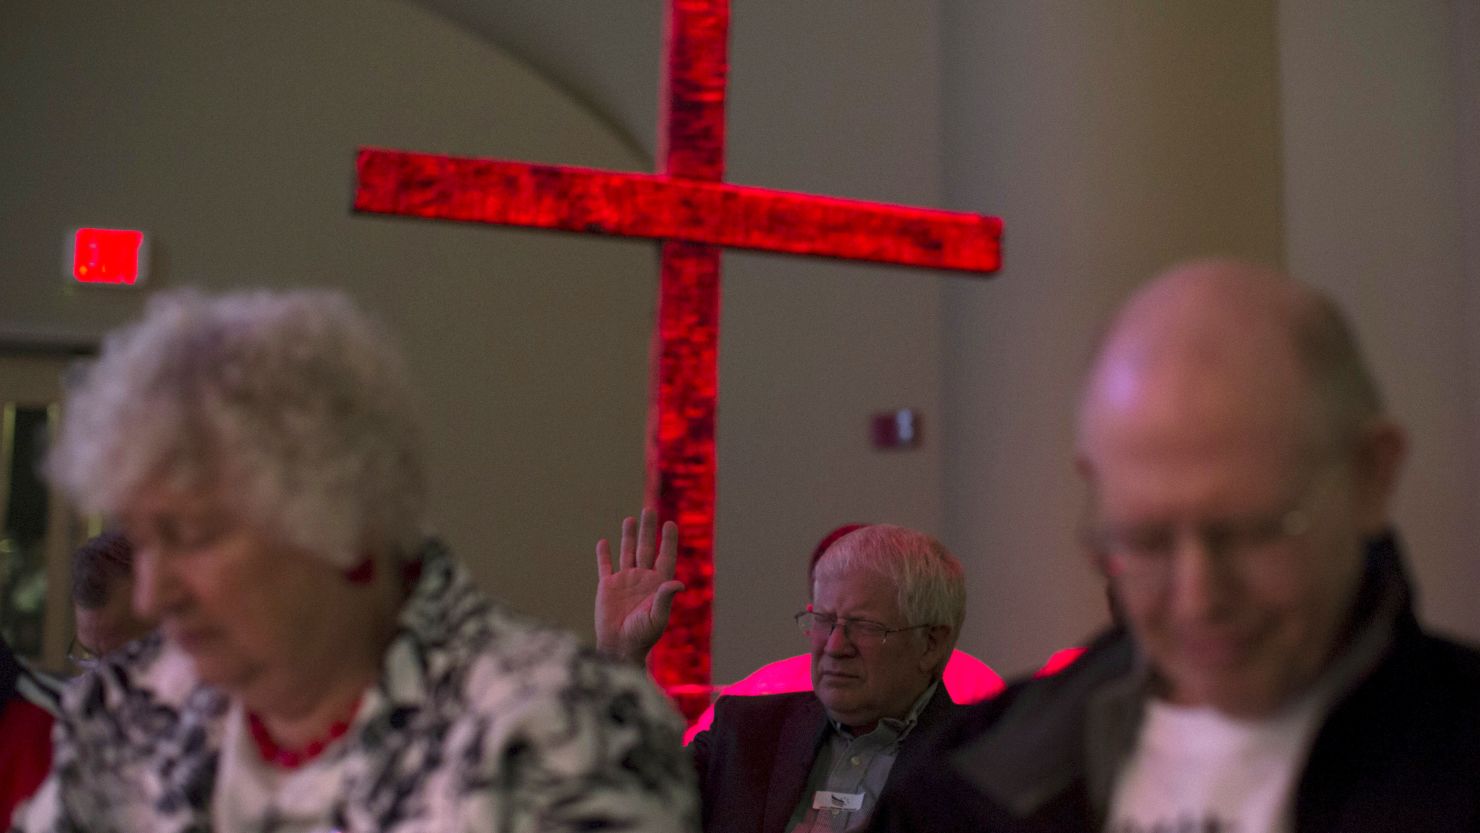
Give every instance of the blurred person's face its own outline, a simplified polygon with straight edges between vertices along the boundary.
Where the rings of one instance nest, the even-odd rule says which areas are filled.
[[[1266,716],[1311,686],[1329,662],[1348,623],[1362,573],[1364,538],[1381,528],[1387,490],[1374,481],[1372,438],[1358,441],[1356,449],[1319,435],[1299,406],[1302,389],[1283,397],[1226,397],[1214,408],[1187,408],[1164,388],[1148,387],[1122,402],[1094,402],[1082,436],[1080,467],[1090,486],[1091,500],[1088,535],[1097,558],[1109,576],[1128,625],[1158,675],[1162,696],[1174,703],[1211,706],[1235,716]]]
[[[201,679],[234,694],[280,696],[297,681],[315,679],[327,657],[336,656],[335,642],[353,638],[354,601],[349,584],[335,567],[243,520],[222,489],[189,492],[152,484],[138,491],[119,516],[135,549],[134,608],[139,615],[157,618],[166,639],[190,656]]]
[[[812,640],[812,677],[815,692],[830,717],[860,733],[870,731],[882,717],[903,719],[931,680],[945,650],[945,628],[924,628],[890,634],[881,642],[848,635],[840,622],[825,639]],[[826,617],[874,622],[893,630],[924,623],[905,622],[897,606],[897,590],[886,578],[871,571],[860,571],[833,579],[820,578],[815,582],[812,611]]]
[[[110,587],[105,603],[94,610],[74,604],[74,616],[76,628],[76,640],[83,653],[94,658],[102,658],[149,632],[153,626],[149,621],[135,615],[132,608],[133,581],[124,579]]]

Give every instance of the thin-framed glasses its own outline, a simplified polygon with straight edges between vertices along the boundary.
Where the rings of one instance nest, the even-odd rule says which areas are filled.
[[[77,667],[84,670],[91,670],[97,666],[101,658],[83,644],[74,633],[69,645],[67,655],[69,660]]]
[[[1198,524],[1164,524],[1087,526],[1081,531],[1085,546],[1096,557],[1103,572],[1110,578],[1141,587],[1164,587],[1170,580],[1176,553],[1187,536],[1191,536],[1211,556],[1247,575],[1256,573],[1269,558],[1283,558],[1282,545],[1311,531],[1311,520],[1306,510],[1295,508],[1271,515],[1203,522]]]
[[[808,611],[803,611],[795,615],[794,619],[802,633],[811,640],[814,645],[821,646],[827,642],[835,628],[842,626],[845,639],[860,648],[883,645],[891,634],[930,627],[930,625],[920,625],[892,628],[872,620],[839,618]]]

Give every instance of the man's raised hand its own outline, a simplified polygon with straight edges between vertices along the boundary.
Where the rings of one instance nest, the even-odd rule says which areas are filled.
[[[685,586],[674,579],[677,550],[677,526],[671,521],[664,524],[658,541],[656,512],[644,509],[639,522],[630,517],[623,520],[618,561],[614,570],[611,549],[606,538],[596,544],[598,580],[595,603],[595,623],[597,648],[608,655],[641,664],[661,636],[668,623],[673,596]]]

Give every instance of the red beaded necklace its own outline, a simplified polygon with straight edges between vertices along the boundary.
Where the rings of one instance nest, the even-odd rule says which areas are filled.
[[[324,735],[296,749],[286,749],[273,739],[261,718],[255,713],[248,711],[246,715],[250,734],[263,761],[283,769],[296,769],[318,757],[331,744],[346,734],[359,708],[363,694],[353,702],[344,717],[332,724]],[[346,579],[357,584],[367,584],[374,579],[374,561],[368,558],[360,564],[346,572]],[[402,584],[406,592],[410,592],[420,577],[423,565],[420,560],[405,563],[402,567]]]
[[[345,716],[331,725],[325,734],[296,749],[285,748],[272,738],[262,719],[255,713],[248,711],[246,715],[250,733],[260,755],[265,762],[282,769],[296,769],[318,757],[328,746],[346,734],[359,707],[361,698],[357,697]]]

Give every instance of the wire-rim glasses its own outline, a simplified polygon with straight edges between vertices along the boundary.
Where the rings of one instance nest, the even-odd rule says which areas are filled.
[[[1082,533],[1086,547],[1095,555],[1103,572],[1110,578],[1139,587],[1164,587],[1170,580],[1177,552],[1190,534],[1200,548],[1219,561],[1246,574],[1259,571],[1257,563],[1284,556],[1280,546],[1308,533],[1312,526],[1309,513],[1297,508],[1266,516],[1207,522],[1187,525],[1165,524],[1087,527]]]
[[[804,610],[793,617],[801,632],[816,646],[825,645],[835,629],[842,626],[844,639],[861,648],[883,645],[891,634],[931,627],[930,625],[917,625],[898,628],[890,628],[884,624],[864,619],[851,619],[835,617]]]

